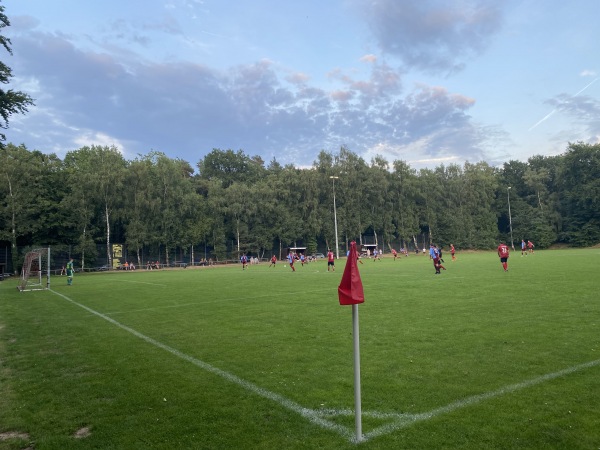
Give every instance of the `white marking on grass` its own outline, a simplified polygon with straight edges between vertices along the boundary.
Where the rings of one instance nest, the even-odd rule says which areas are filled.
[[[426,412],[417,414],[403,413],[387,413],[372,411],[363,411],[363,416],[379,419],[394,419],[394,421],[363,434],[362,439],[358,440],[355,435],[353,429],[334,423],[324,418],[335,416],[349,416],[354,415],[354,410],[348,409],[325,409],[315,410],[304,407],[293,401],[198,359],[183,353],[176,349],[147,336],[117,321],[108,316],[79,303],[60,293],[50,289],[50,291],[66,300],[147,342],[197,366],[206,371],[220,377],[262,397],[273,401],[305,418],[314,424],[328,430],[336,432],[344,438],[353,443],[363,442],[407,427],[419,422],[428,420],[443,414],[451,413],[457,410],[491,399],[520,390],[582,370],[600,365],[600,359],[574,366],[519,383],[506,386],[494,391],[472,396]]]
[[[428,420],[440,415],[453,412],[459,409],[507,394],[511,393],[551,380],[568,375],[578,371],[600,365],[600,360],[597,360],[573,366],[553,373],[546,374],[536,378],[519,383],[509,385],[493,391],[469,397],[432,410],[424,413],[405,415],[399,420],[375,429],[363,435],[365,440],[390,433],[399,429],[405,428],[418,422]]]
[[[336,424],[324,419],[312,409],[306,408],[280,395],[265,389],[257,385],[228,372],[224,371],[205,362],[183,353],[176,349],[147,336],[103,314],[77,302],[62,294],[51,289],[50,291],[77,306],[99,317],[149,343],[195,365],[208,372],[221,377],[250,391],[264,398],[271,400],[309,420],[311,422],[323,428],[336,432],[345,438],[351,441],[355,440],[353,433],[349,428]]]
[[[133,310],[121,311],[107,312],[104,314],[111,315],[115,315],[132,313],[148,311],[153,311],[162,309],[167,308],[175,308],[193,305],[199,305],[197,304],[199,303],[196,302],[192,303],[188,303],[172,305],[159,306],[150,308],[148,308]]]
[[[167,287],[167,285],[165,284],[152,283],[148,282],[136,281],[110,278],[109,279],[105,279],[103,280],[123,282],[130,283],[134,283],[151,285],[158,286]]]

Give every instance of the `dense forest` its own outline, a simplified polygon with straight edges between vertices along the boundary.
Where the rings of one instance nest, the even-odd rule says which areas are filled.
[[[259,256],[279,255],[290,245],[305,245],[309,253],[335,247],[335,213],[341,253],[351,239],[375,238],[386,253],[392,247],[416,248],[433,242],[444,247],[452,243],[459,249],[491,249],[501,238],[519,245],[521,239],[530,239],[541,249],[560,242],[572,246],[588,246],[600,243],[600,144],[571,143],[562,155],[552,157],[534,156],[526,162],[511,161],[497,168],[482,162],[415,170],[402,160],[391,163],[379,157],[367,162],[343,146],[337,154],[322,151],[309,169],[279,164],[274,158],[268,165],[259,157],[239,151],[214,149],[192,167],[188,162],[153,151],[128,162],[116,147],[87,146],[68,153],[63,158],[7,143],[0,151],[0,246],[8,249],[14,268],[22,252],[32,246],[48,245],[70,252],[82,267],[112,263],[111,243],[122,244],[129,258],[139,264],[151,257],[165,263],[182,258],[190,262],[208,254],[218,260],[237,257],[243,252]]]

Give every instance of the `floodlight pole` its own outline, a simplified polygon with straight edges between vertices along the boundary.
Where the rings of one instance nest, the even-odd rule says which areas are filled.
[[[48,263],[47,264],[46,283],[46,289],[50,289],[51,272],[50,267],[50,260],[51,262],[50,255],[50,245],[47,249],[47,259]],[[40,263],[40,268],[41,270],[42,266]]]
[[[508,208],[509,216],[509,224],[511,240],[511,247],[514,252],[513,230],[512,229],[512,221],[510,203],[510,192],[511,186],[508,186],[507,189]]]
[[[339,259],[339,254],[338,235],[337,216],[336,207],[335,186],[335,180],[340,178],[337,176],[331,176],[328,178],[332,179],[333,189],[333,194],[334,216],[335,235],[336,253],[336,259]]]

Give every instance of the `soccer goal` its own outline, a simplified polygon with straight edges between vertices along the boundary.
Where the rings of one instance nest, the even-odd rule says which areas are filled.
[[[28,291],[48,289],[50,288],[50,248],[49,247],[29,251],[25,256],[20,278],[20,282],[18,288],[21,291]]]

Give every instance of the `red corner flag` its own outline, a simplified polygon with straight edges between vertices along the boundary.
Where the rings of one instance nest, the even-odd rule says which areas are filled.
[[[358,263],[358,257],[356,247],[356,242],[352,241],[350,247],[350,251],[343,274],[341,282],[338,288],[338,293],[340,305],[350,305],[359,304],[364,302],[364,296],[363,287],[357,265]]]

